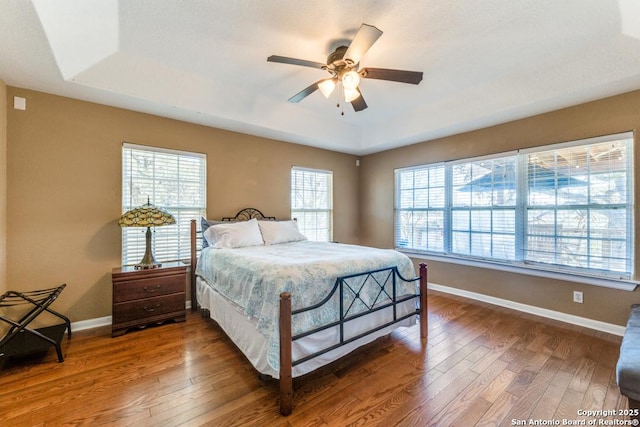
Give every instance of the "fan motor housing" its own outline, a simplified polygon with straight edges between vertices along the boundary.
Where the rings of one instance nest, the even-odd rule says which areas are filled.
[[[340,69],[338,68],[343,67],[347,64],[343,59],[346,52],[348,48],[347,46],[340,46],[327,57],[327,67],[334,69]]]

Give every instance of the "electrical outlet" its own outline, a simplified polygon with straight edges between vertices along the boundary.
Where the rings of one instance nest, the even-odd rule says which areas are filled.
[[[583,292],[579,291],[573,291],[573,302],[578,303],[583,303]]]

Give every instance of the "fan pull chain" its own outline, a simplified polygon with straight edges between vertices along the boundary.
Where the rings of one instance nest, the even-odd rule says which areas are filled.
[[[341,112],[341,116],[344,116],[344,103],[341,104],[340,99],[341,99],[340,94],[344,92],[343,91],[340,87],[337,88],[340,89],[335,91],[337,100],[337,102],[336,106],[339,110],[342,106]],[[340,82],[338,82],[338,87],[340,84]]]

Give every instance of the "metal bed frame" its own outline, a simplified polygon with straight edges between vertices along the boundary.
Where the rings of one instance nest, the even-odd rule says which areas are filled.
[[[401,276],[396,266],[337,278],[331,291],[323,300],[312,306],[292,310],[291,303],[292,295],[288,292],[280,293],[279,322],[280,346],[280,370],[279,374],[280,396],[280,411],[282,415],[290,415],[293,407],[293,367],[385,328],[413,316],[418,316],[420,323],[420,337],[424,340],[427,336],[427,265],[421,262],[418,277],[408,279]],[[292,320],[294,316],[317,309],[335,297],[338,292],[340,318],[334,322],[292,336]],[[340,341],[298,360],[292,358],[292,346],[294,341],[330,328],[338,327],[340,332]],[[364,316],[383,309],[391,309],[393,320],[352,337],[345,338],[345,326],[350,322],[356,321]],[[191,260],[190,277],[192,310],[199,309],[196,294],[196,283],[197,243],[202,237],[197,236],[201,233],[196,230],[196,220],[191,220]],[[238,212],[235,217],[224,217],[224,221],[259,219],[275,220],[275,217],[266,217],[258,209],[247,208]],[[419,282],[419,291],[412,295],[398,296],[396,290],[400,281],[407,282]],[[365,286],[373,286],[377,291],[377,295],[373,302],[368,303],[359,296]],[[398,315],[397,306],[410,300],[416,300],[416,310],[404,315]],[[355,303],[364,304],[366,310],[355,313],[352,309]]]

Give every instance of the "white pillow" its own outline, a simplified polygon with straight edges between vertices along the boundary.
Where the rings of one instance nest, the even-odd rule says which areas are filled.
[[[298,229],[296,221],[288,220],[290,221],[258,221],[260,231],[265,244],[268,245],[291,242],[306,240],[307,239]]]
[[[213,248],[237,248],[242,247],[264,245],[257,219],[252,219],[247,221],[211,225],[204,233],[204,236]]]

